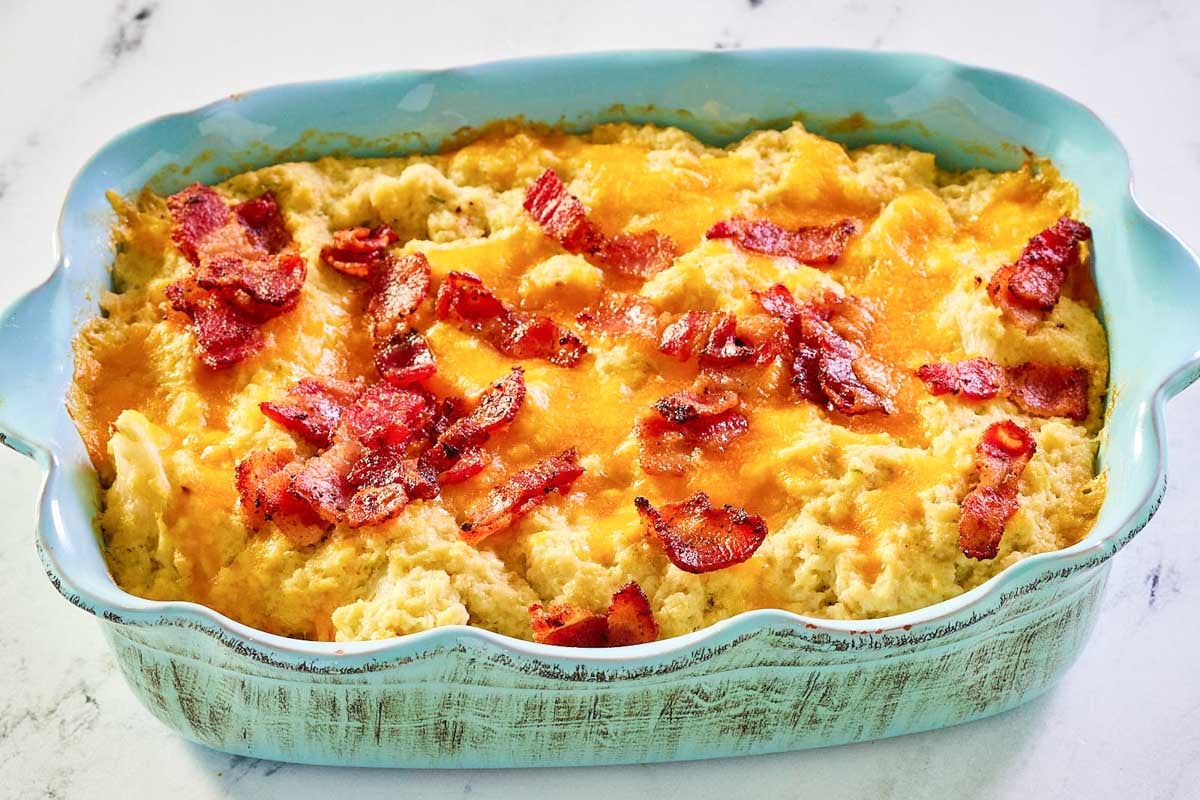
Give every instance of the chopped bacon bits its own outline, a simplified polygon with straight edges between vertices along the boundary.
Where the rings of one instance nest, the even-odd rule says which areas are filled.
[[[631,582],[614,593],[607,614],[602,614],[576,609],[568,605],[554,605],[547,607],[536,604],[529,606],[529,612],[535,641],[539,643],[575,647],[619,647],[652,642],[658,638],[659,630],[647,598],[637,582]]]
[[[847,414],[859,414],[871,412],[895,413],[894,397],[900,389],[899,379],[891,367],[867,352],[865,342],[874,321],[866,306],[855,297],[840,297],[828,291],[822,299],[799,305],[784,286],[776,285],[756,296],[764,310],[778,318],[786,330],[792,350],[792,385],[797,394],[805,399]]]
[[[359,442],[374,447],[384,446],[400,447],[421,432],[430,412],[425,395],[411,390],[397,388],[384,381],[367,388],[345,414],[349,431]]]
[[[376,271],[372,273],[373,292],[368,305],[368,313],[372,321],[375,341],[382,342],[394,331],[403,325],[408,317],[417,310],[429,291],[431,270],[427,258],[421,253],[412,253],[399,259],[382,262]]]
[[[707,239],[731,239],[742,249],[771,256],[788,257],[810,266],[825,266],[835,264],[842,254],[850,238],[858,230],[855,221],[846,219],[832,225],[802,227],[795,230],[786,229],[765,220],[749,220],[741,216],[715,223],[706,234]]]
[[[332,243],[321,250],[321,259],[332,268],[348,276],[358,278],[368,278],[376,265],[386,261],[389,257],[388,248],[399,239],[388,225],[382,224],[374,228],[358,227],[334,231]]]
[[[518,359],[541,358],[559,366],[572,367],[579,363],[587,349],[577,335],[546,317],[513,309],[494,296],[479,278],[469,273],[451,272],[443,282],[437,294],[435,310],[439,319],[449,319],[475,332],[504,355]]]
[[[539,604],[532,604],[529,609],[534,639],[537,643],[571,647],[607,647],[608,621],[605,615],[573,608],[568,605],[553,605],[545,607]]]
[[[1019,479],[1036,451],[1036,443],[1028,431],[1011,420],[1005,420],[988,426],[976,450],[975,462],[979,475],[978,484],[970,490],[960,503],[959,544],[963,554],[972,559],[990,559],[996,557],[1005,526],[1018,510]]]
[[[737,320],[731,313],[719,312],[714,317],[710,327],[708,337],[699,355],[699,363],[703,366],[710,366],[718,368],[726,368],[749,361],[755,357],[755,350],[750,344],[737,336]]]
[[[423,466],[437,473],[442,484],[458,482],[478,473],[486,466],[478,449],[490,438],[491,433],[512,421],[522,405],[525,395],[523,370],[517,366],[506,376],[493,384],[482,393],[475,408],[469,413],[451,422],[421,457]]]
[[[403,332],[394,332],[380,343],[376,343],[374,360],[377,371],[386,380],[396,386],[407,387],[423,383],[436,373],[436,364],[433,354],[423,336],[415,331],[410,330]]]
[[[609,647],[627,646],[657,641],[659,630],[647,597],[637,582],[631,582],[614,593],[607,614],[608,627],[607,636],[607,643]]]
[[[194,280],[188,279],[167,286],[164,292],[173,309],[184,314],[191,320],[199,358],[209,368],[216,369],[228,367],[241,361],[258,350],[263,344],[263,337],[254,320],[197,286]]]
[[[257,529],[264,523],[279,517],[295,517],[303,524],[320,525],[321,521],[307,504],[288,491],[292,478],[302,465],[294,450],[256,450],[236,465],[235,474],[240,503],[253,528]]]
[[[567,252],[582,256],[595,265],[614,269],[624,274],[640,278],[648,278],[671,266],[677,253],[676,245],[670,238],[653,230],[630,234],[622,234],[609,238],[587,217],[587,212],[580,200],[568,192],[565,185],[554,170],[548,169],[527,189],[523,206],[547,235],[557,240]]]
[[[1023,411],[1032,415],[1046,417],[1061,416],[1080,421],[1087,419],[1089,374],[1082,368],[1027,362],[1016,367],[1003,368],[989,359],[978,357],[958,362],[926,364],[917,373],[935,395],[951,393],[969,400],[984,400],[999,396],[1008,397]]]
[[[306,460],[300,470],[292,477],[288,491],[304,502],[323,520],[331,526],[343,520],[354,491],[347,478],[350,469],[362,453],[362,447],[357,440],[350,437],[335,436],[334,444],[320,454]]]
[[[626,336],[636,336],[649,339],[656,339],[658,335],[658,312],[649,300],[638,295],[618,293],[608,293],[599,304],[577,314],[576,321],[586,329],[605,335]]]
[[[722,451],[734,440],[748,430],[748,419],[738,410],[739,398],[733,391],[707,390],[697,393],[689,389],[662,398],[654,406],[655,413],[642,418],[638,423],[639,461],[644,471],[650,474],[683,474],[698,461],[701,451]]]
[[[1089,373],[1082,368],[1029,362],[1007,370],[1007,385],[1009,397],[1020,409],[1032,415],[1045,417],[1060,416],[1079,421],[1085,420],[1088,415],[1088,397]]]
[[[949,393],[973,400],[981,400],[993,398],[1000,394],[1005,382],[1005,374],[1003,368],[987,358],[974,358],[952,363],[934,363],[921,366],[916,375],[925,382],[935,396]]]
[[[636,497],[635,506],[649,529],[655,533],[662,544],[670,561],[681,570],[692,573],[706,573],[747,561],[766,538],[767,527],[763,518],[730,505],[713,509],[707,493],[697,492],[686,500],[664,505],[661,510],[654,508],[645,497]]]
[[[509,527],[543,502],[550,493],[556,491],[565,494],[584,471],[578,460],[578,452],[572,448],[557,455],[544,459],[527,469],[516,473],[490,491],[485,499],[467,512],[467,520],[461,524],[463,540],[475,545],[485,538]]]
[[[1077,264],[1079,257],[1079,243],[1090,240],[1092,233],[1086,224],[1063,216],[1054,225],[1031,238],[1015,263],[1001,267],[993,276],[988,286],[988,294],[1007,316],[1028,331],[1056,306],[1069,269]]]
[[[291,310],[298,301],[306,275],[306,263],[295,249],[274,198],[269,192],[233,207],[233,212],[212,188],[195,184],[168,198],[167,205],[174,221],[172,239],[194,268],[193,275],[167,288],[167,296],[172,306],[192,319],[199,357],[209,368],[221,368],[237,363],[259,349],[263,340],[257,324]]]
[[[665,327],[662,332],[659,342],[659,350],[665,354],[685,362],[691,358],[698,342],[707,330],[709,319],[709,313],[701,311],[688,311],[675,321]]]
[[[296,434],[309,443],[319,447],[326,447],[331,444],[333,435],[347,406],[354,402],[362,390],[361,385],[332,379],[305,378],[298,382],[282,400],[258,404],[262,413],[286,429]]]

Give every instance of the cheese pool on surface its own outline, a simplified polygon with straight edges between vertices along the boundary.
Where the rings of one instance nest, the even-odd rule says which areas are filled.
[[[1007,173],[940,171],[932,155],[883,144],[850,152],[801,128],[757,132],[723,150],[707,147],[680,130],[615,123],[579,137],[508,127],[444,155],[378,160],[331,159],[277,165],[236,176],[216,188],[230,203],[272,191],[309,270],[297,308],[265,324],[266,346],[242,363],[214,372],[196,359],[190,328],[167,316],[164,288],[191,268],[171,242],[172,221],[163,198],[145,192],[133,202],[119,201],[113,288],[77,339],[76,379],[70,405],[104,486],[99,524],[111,573],[122,589],[146,598],[196,600],[257,629],[310,640],[380,639],[447,624],[469,624],[531,639],[528,605],[561,603],[602,612],[617,588],[636,580],[648,597],[663,638],[683,634],[745,610],[771,607],[828,618],[867,619],[911,610],[955,596],[1030,554],[1066,547],[1088,533],[1104,497],[1104,481],[1093,473],[1107,377],[1107,340],[1093,308],[1067,295],[1031,333],[1004,322],[985,289],[993,272],[1016,259],[1029,238],[1078,209],[1077,191],[1044,161]],[[262,415],[258,403],[279,398],[305,376],[374,377],[362,286],[323,265],[318,254],[338,228],[388,223],[400,237],[395,253],[422,251],[432,265],[434,288],[450,270],[471,271],[514,307],[546,314],[581,333],[589,352],[576,368],[506,358],[477,336],[434,318],[427,301],[417,320],[439,362],[433,390],[472,398],[516,363],[524,367],[528,399],[513,423],[487,443],[499,465],[373,528],[337,528],[315,545],[299,547],[269,524],[253,532],[240,512],[233,468],[252,450],[298,446],[292,436]],[[752,292],[782,282],[802,301],[832,289],[869,299],[877,311],[871,351],[909,375],[923,363],[984,356],[1006,365],[1035,361],[1083,367],[1091,379],[1086,422],[1026,416],[1004,398],[974,404],[917,390],[901,396],[898,414],[837,415],[781,391],[761,393],[749,408],[749,432],[682,477],[646,475],[639,466],[635,420],[658,399],[692,384],[697,365],[668,358],[647,342],[587,335],[573,319],[608,290],[612,277],[547,237],[521,207],[525,189],[547,168],[555,169],[605,232],[656,230],[675,240],[681,253],[668,270],[631,286],[662,311],[727,310],[742,315],[759,310]],[[642,494],[658,505],[699,491],[765,518],[770,533],[746,562],[702,575],[680,571],[643,527],[631,499]],[[973,451],[987,425],[1008,417],[1033,432],[1038,450],[1022,477],[1018,511],[1008,524],[996,559],[963,557],[958,545],[959,502],[975,481]],[[568,447],[577,447],[585,472],[568,495],[556,495],[514,526],[473,546],[459,537],[461,513],[506,474]],[[853,218],[860,228],[837,264],[819,269],[753,253],[703,235],[714,223],[740,214],[792,227]],[[763,386],[787,382],[778,364],[764,368]]]

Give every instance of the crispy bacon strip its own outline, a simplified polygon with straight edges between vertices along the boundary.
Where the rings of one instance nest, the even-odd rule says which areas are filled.
[[[1086,369],[1059,365],[1050,365],[1028,362],[1007,370],[1007,391],[1010,398],[1019,408],[1032,415],[1046,417],[1060,416],[1079,421],[1085,420],[1088,415],[1088,397],[1089,375]]]
[[[303,378],[279,401],[259,403],[259,408],[264,415],[311,444],[320,447],[328,447],[332,442],[333,435],[347,407],[353,403],[362,392],[362,385],[329,378]]]
[[[573,608],[566,604],[544,607],[538,603],[528,607],[535,641],[544,644],[572,647],[607,647],[608,621],[605,615]]]
[[[665,397],[655,403],[653,413],[642,418],[638,423],[639,461],[644,471],[650,474],[684,474],[688,468],[695,465],[702,450],[722,452],[733,440],[748,431],[748,419],[738,410],[739,398],[735,392],[715,390],[706,387],[701,391],[684,390]]]
[[[951,393],[968,400],[984,400],[999,396],[1009,397],[1021,410],[1032,415],[1046,417],[1060,416],[1082,421],[1088,416],[1088,371],[1082,368],[1027,362],[1015,367],[1004,368],[989,359],[978,357],[958,362],[926,364],[916,373],[935,395]]]
[[[658,638],[659,630],[646,596],[636,582],[631,582],[613,594],[607,614],[602,614],[580,610],[567,605],[554,605],[547,607],[536,604],[530,606],[529,611],[535,640],[539,643],[578,647],[614,647],[640,644],[654,641]]]
[[[165,294],[172,308],[186,315],[191,321],[199,358],[209,368],[217,369],[230,366],[241,361],[258,350],[263,344],[263,337],[254,320],[246,316],[217,297],[203,290],[191,278],[166,286]]]
[[[291,480],[303,464],[292,449],[280,450],[260,450],[252,452],[236,466],[235,474],[240,503],[252,527],[256,529],[266,522],[281,516],[295,517],[306,524],[319,525],[321,521],[307,504],[287,491]]]
[[[979,357],[957,362],[932,363],[921,366],[916,374],[929,388],[932,394],[939,395],[950,393],[971,400],[984,400],[998,396],[1005,386],[1005,370],[990,359]]]
[[[708,494],[697,492],[686,500],[664,505],[661,510],[655,509],[645,497],[636,497],[634,503],[646,526],[657,535],[671,562],[681,570],[696,574],[710,572],[744,562],[751,557],[765,539],[767,527],[763,518],[730,505],[715,509],[711,507]]]
[[[355,489],[346,509],[346,524],[352,528],[379,524],[394,517],[414,499],[432,499],[440,493],[436,475],[420,465],[417,459],[407,458],[402,451],[387,448],[369,451],[356,461],[347,474],[347,480]]]
[[[373,337],[377,343],[385,341],[393,332],[404,325],[408,317],[415,312],[427,295],[430,287],[431,266],[424,254],[418,252],[407,255],[397,260],[389,259],[378,263],[377,269],[372,273],[372,293],[367,310],[372,322]]]
[[[210,369],[228,366],[254,353],[263,343],[256,324],[293,309],[299,298],[306,274],[306,263],[294,248],[273,196],[269,192],[233,207],[233,212],[211,187],[195,184],[168,198],[167,205],[174,221],[172,239],[194,268],[193,275],[167,288],[167,295],[173,307],[191,318],[199,356]]]
[[[787,257],[811,266],[828,266],[837,262],[844,250],[851,236],[857,232],[857,225],[853,220],[845,219],[832,225],[803,227],[793,230],[786,229],[765,220],[751,220],[741,217],[735,217],[715,224],[706,233],[707,239],[731,239],[742,249],[771,256]]]
[[[349,433],[361,443],[371,448],[388,447],[401,447],[410,440],[420,435],[432,412],[424,394],[412,390],[397,388],[385,382],[379,382],[366,389],[347,410],[345,416]]]
[[[441,284],[436,299],[436,314],[441,319],[449,319],[475,332],[504,355],[519,359],[541,358],[559,366],[572,367],[579,363],[587,349],[577,335],[546,317],[513,309],[501,301],[474,274],[452,271]]]
[[[1001,308],[1005,315],[1026,330],[1031,329],[1055,307],[1059,299],[1070,268],[1079,262],[1079,243],[1091,239],[1092,232],[1086,224],[1064,216],[1053,225],[1030,239],[1015,263],[1001,267],[993,276],[988,286],[988,292],[994,303]]]
[[[607,616],[608,625],[607,642],[609,647],[627,646],[651,642],[658,639],[659,629],[654,617],[647,597],[637,582],[631,582],[615,592],[612,597]]]
[[[633,336],[649,339],[658,339],[658,311],[649,300],[638,295],[619,293],[607,293],[599,304],[577,314],[576,321],[585,328],[600,334],[614,336]]]
[[[398,236],[386,223],[371,229],[364,227],[356,227],[334,231],[332,243],[321,249],[320,257],[330,267],[348,276],[361,279],[370,277],[373,267],[390,259],[388,248],[398,240]]]
[[[548,494],[555,491],[565,494],[584,471],[578,460],[578,453],[573,447],[559,454],[543,459],[530,468],[516,473],[490,491],[485,499],[468,510],[465,521],[460,525],[463,540],[476,545],[485,538],[507,528],[545,501]]]
[[[979,474],[979,483],[965,495],[960,504],[959,545],[965,556],[976,559],[990,559],[996,557],[1005,526],[1018,509],[1019,480],[1024,470],[1036,451],[1036,444],[1031,433],[1009,419],[988,426],[976,450],[975,461]]]
[[[664,328],[659,340],[659,350],[665,354],[683,361],[689,360],[706,337],[710,318],[709,312],[699,311],[688,311]]]
[[[597,266],[614,269],[632,277],[647,278],[671,266],[678,248],[670,238],[652,230],[631,234],[620,234],[609,238],[588,218],[586,210],[578,198],[568,192],[565,185],[554,170],[548,169],[527,189],[523,206],[545,233],[558,241],[567,252],[582,256]]]
[[[394,332],[381,342],[376,342],[375,347],[374,363],[379,374],[391,384],[401,387],[407,387],[423,383],[436,373],[436,361],[424,337],[415,331],[409,330],[402,332]]]
[[[859,414],[871,412],[895,413],[894,399],[899,389],[899,379],[890,366],[871,355],[864,345],[874,318],[858,298],[839,296],[827,291],[822,299],[799,305],[784,286],[776,285],[756,295],[761,306],[783,324],[791,346],[792,385],[797,394],[810,401],[847,414]]]
[[[481,394],[476,407],[469,413],[449,423],[421,458],[422,465],[439,475],[439,482],[444,485],[461,481],[479,472],[485,465],[479,450],[494,431],[508,424],[514,419],[525,398],[525,387],[522,368],[515,367],[508,375],[493,384]]]
[[[332,446],[321,453],[306,460],[301,469],[292,476],[288,489],[291,494],[308,505],[316,515],[330,526],[343,521],[354,491],[346,476],[363,451],[363,447],[354,437],[337,433]]]

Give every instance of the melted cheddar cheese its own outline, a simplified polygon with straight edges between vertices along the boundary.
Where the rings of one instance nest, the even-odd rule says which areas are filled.
[[[760,131],[724,149],[711,148],[676,129],[613,123],[581,136],[508,127],[451,152],[406,158],[281,164],[235,176],[216,188],[230,203],[273,191],[309,269],[298,307],[265,323],[266,346],[227,370],[213,371],[197,361],[189,329],[167,314],[163,289],[190,269],[170,240],[172,222],[163,198],[146,192],[132,202],[116,198],[114,289],[78,336],[76,374],[70,407],[102,481],[104,504],[98,521],[112,575],[123,589],[143,597],[202,602],[250,626],[293,637],[335,640],[383,638],[446,624],[471,624],[530,639],[529,604],[560,603],[601,611],[615,590],[635,579],[648,596],[663,637],[686,633],[747,609],[769,607],[834,618],[874,618],[921,607],[961,593],[1029,554],[1061,548],[1087,534],[1103,499],[1104,481],[1093,469],[1107,376],[1106,335],[1087,299],[1069,295],[1029,334],[1005,322],[985,291],[994,270],[1015,260],[1030,237],[1078,208],[1077,191],[1045,161],[1005,173],[940,171],[932,155],[884,144],[851,151],[802,129]],[[258,410],[306,376],[374,377],[362,287],[321,263],[319,252],[338,228],[387,223],[401,236],[396,253],[423,252],[431,263],[435,288],[452,269],[474,273],[505,301],[578,330],[589,351],[576,368],[506,358],[476,335],[434,317],[428,300],[414,318],[438,360],[435,393],[473,397],[520,362],[529,393],[515,421],[486,445],[498,459],[484,472],[374,528],[337,528],[316,544],[299,547],[269,524],[253,532],[239,510],[233,466],[252,450],[297,446]],[[761,369],[742,392],[749,432],[680,477],[646,474],[639,466],[635,420],[657,400],[692,384],[698,367],[661,354],[651,341],[585,333],[574,317],[614,289],[639,293],[662,311],[725,310],[741,315],[758,311],[752,292],[781,282],[803,302],[830,289],[867,298],[877,312],[870,350],[906,375],[894,414],[842,415],[798,399],[787,390],[788,369],[778,361]],[[1086,422],[1028,417],[1003,398],[975,404],[931,395],[911,374],[923,363],[974,356],[1012,365],[1032,360],[1083,367],[1090,374],[1090,412]],[[617,276],[563,251],[521,208],[525,188],[547,168],[554,168],[607,235],[653,229],[672,237],[681,251],[672,267],[643,282]],[[745,563],[697,576],[674,567],[640,522],[631,498],[643,494],[657,505],[700,491],[764,517],[770,533]],[[998,558],[979,562],[962,556],[957,544],[958,503],[974,481],[973,450],[989,423],[1010,417],[1033,432],[1039,449],[1021,480],[1020,510],[1007,526]],[[577,447],[585,472],[566,496],[554,496],[510,529],[471,547],[458,534],[463,511],[511,472],[569,447]],[[710,225],[738,214],[789,227],[856,219],[860,228],[836,265],[819,269],[741,250],[731,241],[704,238]]]

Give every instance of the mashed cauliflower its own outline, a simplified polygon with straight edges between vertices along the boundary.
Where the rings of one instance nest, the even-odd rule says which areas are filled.
[[[190,269],[173,244],[165,199],[148,192],[116,205],[114,288],[77,339],[76,379],[70,405],[104,487],[99,525],[112,575],[122,588],[141,597],[197,601],[256,628],[303,639],[375,640],[448,624],[468,624],[530,639],[529,604],[561,603],[601,611],[617,588],[636,579],[648,597],[663,637],[684,634],[748,609],[770,607],[823,617],[865,620],[919,608],[957,595],[1028,555],[1068,546],[1088,533],[1104,496],[1104,482],[1093,471],[1107,378],[1107,339],[1093,308],[1067,296],[1032,333],[1004,323],[985,290],[995,269],[1016,259],[1027,239],[1078,208],[1077,190],[1044,161],[1010,172],[944,173],[929,154],[884,144],[850,151],[795,126],[757,132],[724,149],[710,148],[678,129],[613,123],[580,136],[510,127],[438,156],[280,164],[235,176],[216,188],[231,202],[272,191],[309,267],[297,309],[265,324],[266,347],[228,370],[211,371],[196,360],[190,329],[167,317],[164,288]],[[387,223],[401,236],[395,252],[422,251],[432,264],[434,285],[450,270],[473,271],[509,303],[574,325],[574,316],[604,293],[605,271],[561,250],[521,209],[525,188],[547,168],[556,169],[605,232],[657,230],[672,237],[682,252],[672,267],[633,288],[664,311],[757,309],[751,291],[781,282],[803,301],[829,287],[872,299],[880,310],[872,349],[909,374],[924,362],[986,356],[1006,365],[1031,360],[1085,367],[1092,386],[1086,422],[1028,417],[1003,398],[976,404],[916,392],[895,415],[840,416],[784,396],[754,407],[748,434],[683,477],[646,475],[639,467],[634,421],[639,410],[688,384],[695,371],[641,342],[585,336],[590,352],[575,369],[526,360],[527,407],[488,445],[508,463],[520,466],[574,445],[587,472],[574,489],[475,547],[461,540],[456,517],[494,483],[486,474],[409,507],[385,525],[354,530],[340,526],[316,544],[300,547],[269,525],[253,532],[239,510],[233,466],[251,450],[296,446],[291,436],[259,413],[258,402],[280,398],[304,376],[372,374],[362,295],[351,280],[323,265],[318,254],[336,228]],[[672,502],[697,490],[765,517],[770,533],[746,562],[704,575],[675,568],[638,519],[632,497]],[[968,560],[958,548],[959,501],[976,480],[972,453],[987,425],[1011,417],[1034,433],[1038,450],[1021,479],[1020,510],[1008,524],[996,559]],[[744,251],[703,234],[716,221],[741,214],[792,226],[855,218],[861,229],[835,267],[819,269]],[[477,337],[424,313],[420,323],[441,367],[433,386],[440,393],[472,397],[515,364]]]

